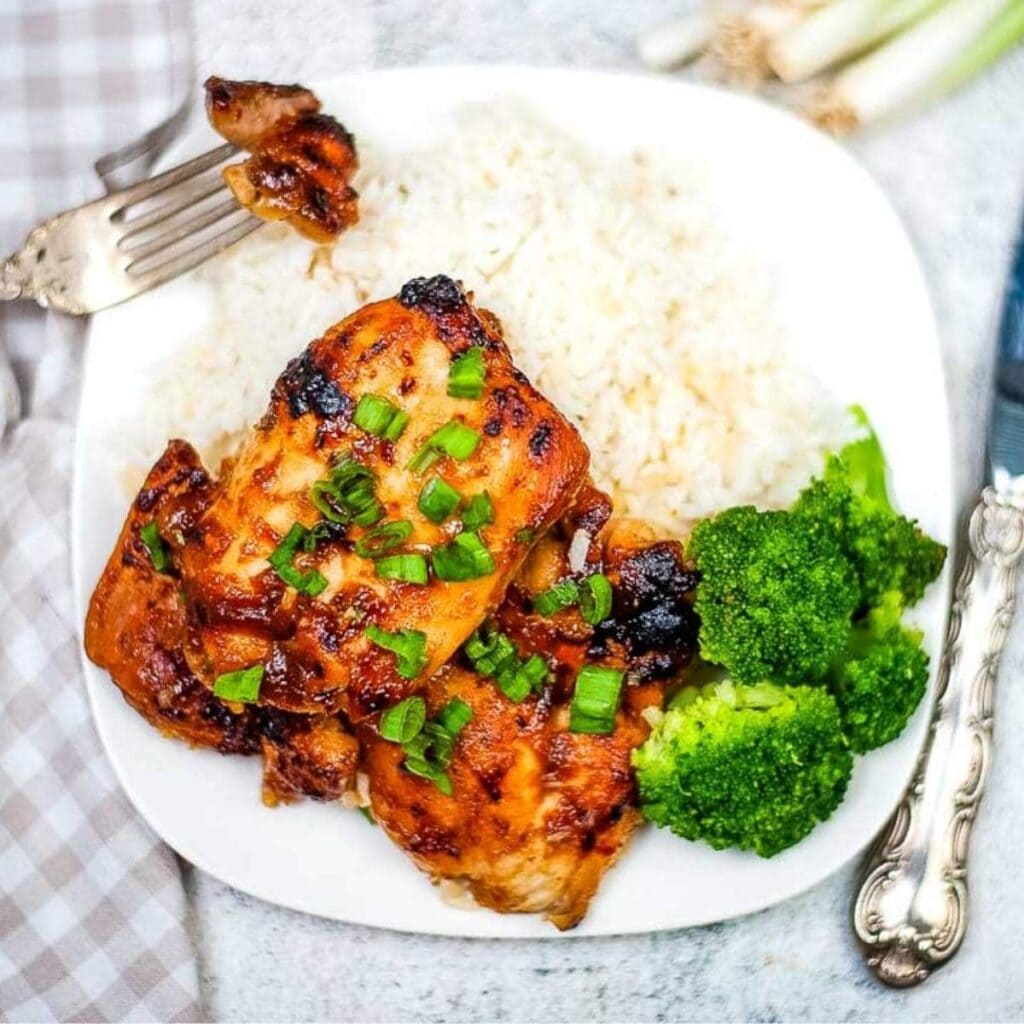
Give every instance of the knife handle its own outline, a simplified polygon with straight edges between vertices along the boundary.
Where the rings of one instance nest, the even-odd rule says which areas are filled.
[[[896,988],[917,985],[956,954],[966,932],[968,904],[968,847],[991,756],[994,687],[1000,658],[1014,610],[1019,562],[1024,552],[1024,510],[1004,500],[989,486],[970,515],[967,553],[956,584],[938,680],[938,691],[929,732],[910,785],[871,853],[853,909],[854,926],[870,967],[881,981]]]

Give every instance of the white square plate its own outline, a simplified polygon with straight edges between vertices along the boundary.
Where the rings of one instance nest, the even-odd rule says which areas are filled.
[[[886,447],[898,502],[934,536],[948,541],[952,519],[950,444],[945,388],[934,321],[921,271],[904,231],[878,187],[842,149],[795,118],[753,100],[660,78],[560,70],[501,68],[437,68],[346,74],[330,81],[308,83],[358,136],[379,138],[392,148],[416,141],[463,102],[508,94],[523,97],[550,120],[611,157],[640,145],[702,161],[708,168],[713,200],[729,232],[767,264],[778,281],[781,315],[801,357],[840,400],[864,404]],[[165,740],[129,708],[104,672],[86,663],[86,677],[98,730],[126,792],[144,818],[182,856],[233,886],[275,903],[345,921],[435,934],[498,937],[553,937],[559,933],[538,919],[450,907],[401,853],[360,815],[312,802],[270,811],[259,802],[259,759],[228,758]],[[719,852],[647,828],[607,877],[577,935],[624,933],[701,924],[760,909],[812,886],[861,850],[885,822],[911,772],[927,724],[924,704],[899,740],[859,761],[847,797],[835,815],[798,846],[771,860],[735,852]],[[132,432],[140,384],[202,318],[209,293],[191,276],[94,318],[88,346],[76,451],[73,520],[75,585],[80,618],[125,514],[123,439]],[[915,611],[935,661],[945,621],[948,573]],[[209,130],[198,126],[174,155],[200,151],[213,143]]]

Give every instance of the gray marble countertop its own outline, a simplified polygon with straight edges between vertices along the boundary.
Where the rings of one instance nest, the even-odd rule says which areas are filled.
[[[343,925],[289,912],[243,895],[195,871],[188,876],[205,1003],[213,1019],[234,1020],[656,1021],[674,1019],[984,1021],[1024,1019],[1024,889],[1018,883],[1024,838],[1024,744],[1015,743],[1015,730],[1024,724],[1024,624],[1018,619],[1005,660],[998,706],[996,763],[972,849],[972,924],[963,950],[951,965],[917,990],[896,993],[879,987],[863,967],[847,922],[856,869],[849,866],[799,898],[747,918],[705,928],[632,937],[544,942],[434,939]],[[939,319],[953,410],[959,492],[965,501],[979,480],[992,335],[1024,191],[1024,51],[1019,51],[981,82],[924,115],[851,145],[903,217],[924,261]],[[636,68],[633,41],[637,32],[686,6],[686,0],[631,0],[630,4],[583,0],[466,0],[387,0],[378,4],[324,0],[197,0],[198,67],[224,75],[310,79],[343,68],[455,62],[505,62]]]

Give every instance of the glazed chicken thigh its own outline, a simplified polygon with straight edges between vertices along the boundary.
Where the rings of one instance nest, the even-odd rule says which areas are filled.
[[[264,666],[260,702],[298,713],[345,713],[355,722],[419,690],[498,604],[533,541],[564,513],[586,474],[589,454],[573,427],[515,368],[492,320],[476,312],[454,281],[443,277],[407,283],[397,299],[372,304],[334,327],[290,364],[275,386],[269,411],[256,427],[197,524],[199,541],[180,552],[189,620],[188,660],[194,673],[210,686],[224,673]],[[478,531],[461,531],[459,514],[436,523],[422,510],[426,491],[433,486],[466,502],[486,495],[493,513]],[[269,560],[297,523],[306,536],[322,533],[313,553],[295,552],[294,570],[319,581],[316,594],[289,586]],[[391,531],[418,577],[390,578],[368,552]],[[478,398],[450,396],[452,365],[467,354],[480,367]],[[390,423],[376,433],[356,425],[366,401]],[[404,666],[388,643],[416,647],[417,664]]]
[[[183,649],[186,633],[186,614],[173,547],[160,545],[156,563],[144,537],[155,543],[147,529],[179,537],[178,551],[194,537],[195,521],[209,502],[214,484],[191,445],[175,440],[151,469],[132,507],[91,600],[84,632],[87,656],[107,670],[129,704],[163,734],[198,747],[212,748],[224,754],[262,754],[264,765],[264,801],[271,804],[307,797],[335,801],[353,785],[358,761],[358,744],[339,719],[329,716],[301,716],[218,699],[188,668]]]
[[[622,852],[640,821],[630,760],[632,750],[648,737],[644,709],[661,706],[666,691],[695,653],[697,620],[691,606],[696,579],[677,542],[657,541],[643,524],[609,523],[589,545],[582,572],[604,571],[616,586],[612,614],[596,628],[585,623],[575,607],[545,619],[532,610],[532,600],[556,582],[574,576],[569,561],[570,536],[600,507],[601,496],[591,490],[564,527],[540,541],[494,617],[494,626],[511,639],[523,657],[539,652],[553,669],[550,684],[517,704],[458,657],[431,681],[426,696],[430,716],[456,697],[470,707],[473,716],[460,732],[449,763],[450,795],[404,768],[402,747],[381,737],[369,723],[359,730],[373,814],[389,835],[432,879],[458,882],[481,905],[503,912],[541,912],[560,929],[571,928],[583,917],[601,879]],[[628,676],[612,732],[604,736],[569,730],[574,684],[584,663],[624,669]]]

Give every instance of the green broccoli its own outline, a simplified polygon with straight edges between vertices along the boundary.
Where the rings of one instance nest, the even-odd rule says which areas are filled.
[[[802,840],[819,821],[827,819],[842,800],[852,771],[853,759],[842,734],[836,701],[822,687],[782,687],[769,684],[745,686],[726,681],[695,691],[684,691],[656,721],[649,739],[633,753],[642,813],[650,820],[690,840],[704,840],[716,849],[734,846],[770,857]]]
[[[846,654],[833,667],[829,686],[836,698],[848,742],[855,752],[864,753],[890,742],[899,736],[924,695],[929,677],[929,659],[922,646],[923,633],[900,625],[903,608],[900,594],[892,590],[852,630]]]
[[[851,619],[859,599],[856,578],[850,564],[829,530],[816,535],[806,529],[803,519],[785,511],[760,512],[748,506],[729,509],[695,527],[688,544],[688,553],[695,561],[701,577],[694,604],[701,621],[699,637],[701,658],[724,666],[737,682],[750,683],[768,679],[776,682],[798,684],[823,680],[829,667],[845,648]]]
[[[915,604],[923,595],[926,588],[940,573],[946,556],[946,548],[923,533],[916,521],[901,516],[893,507],[888,495],[885,458],[880,444],[863,411],[856,407],[853,411],[867,431],[866,436],[844,447],[841,452],[829,458],[822,477],[812,482],[797,501],[793,511],[803,519],[810,534],[817,538],[831,534],[855,567],[860,591],[859,608],[863,611],[877,604],[887,592],[898,591],[905,608]]]

